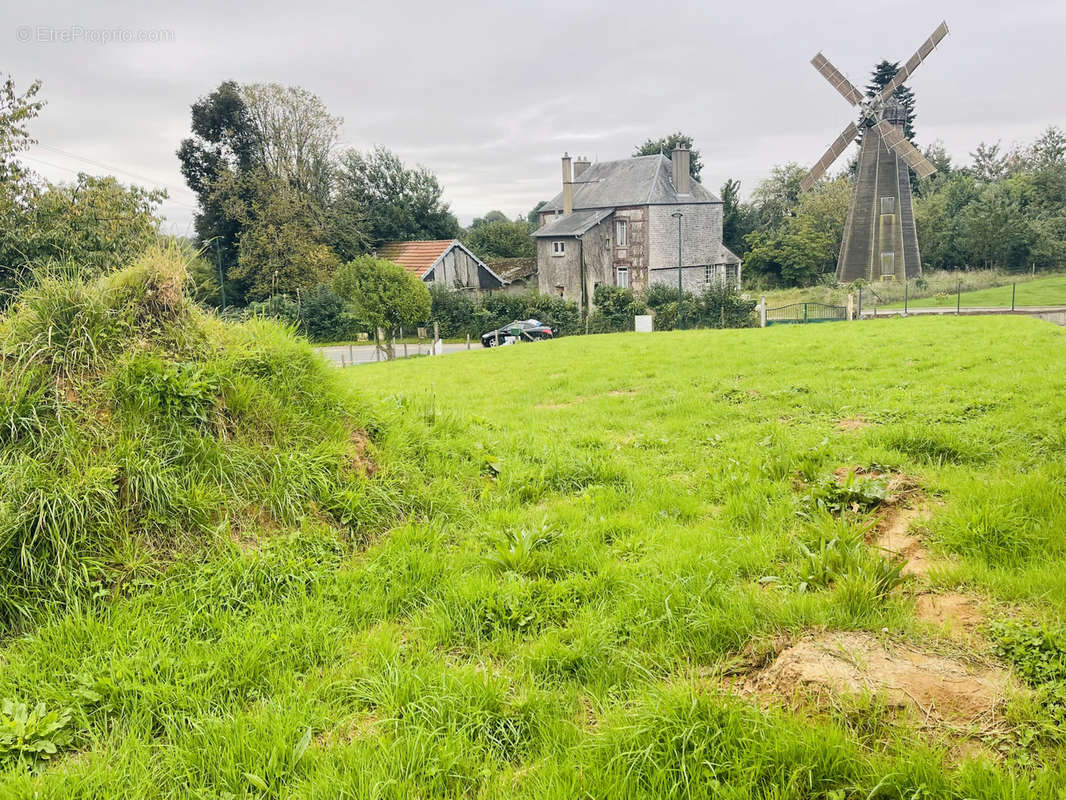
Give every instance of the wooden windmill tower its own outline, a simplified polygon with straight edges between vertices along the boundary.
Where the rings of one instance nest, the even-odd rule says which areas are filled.
[[[810,62],[848,102],[860,109],[859,123],[850,123],[801,182],[801,190],[808,191],[861,132],[861,146],[854,188],[837,265],[837,280],[844,283],[858,280],[909,279],[922,273],[914,219],[908,167],[923,178],[935,172],[935,168],[903,135],[904,107],[892,96],[949,32],[943,21],[879,93],[868,99],[819,52]]]

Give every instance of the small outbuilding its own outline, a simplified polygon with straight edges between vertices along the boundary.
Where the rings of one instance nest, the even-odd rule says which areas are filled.
[[[423,282],[441,285],[457,290],[490,291],[503,289],[504,281],[458,240],[445,240],[390,242],[377,249],[376,255],[400,265],[420,278]]]

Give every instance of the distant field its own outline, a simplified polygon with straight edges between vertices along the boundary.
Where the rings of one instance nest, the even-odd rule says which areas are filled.
[[[1066,306],[1066,275],[1017,282],[1015,304],[1019,306]],[[1002,286],[962,292],[961,303],[963,307],[1011,306],[1012,285]],[[908,301],[910,306],[919,307],[954,307],[958,301],[955,293],[943,293],[936,296],[920,298]],[[897,302],[885,307],[903,307],[902,302]]]
[[[954,305],[956,288],[961,280],[964,300],[973,293],[990,289],[997,305],[1006,296],[1006,305],[1010,306],[1010,284],[1018,284],[1020,298],[1022,285],[1033,286],[1046,283],[1050,287],[1049,291],[1056,296],[1055,303],[1066,303],[1066,290],[1060,289],[1066,279],[1066,275],[1045,275],[1033,278],[1027,273],[1011,274],[996,270],[981,270],[968,272],[938,271],[926,273],[919,288],[917,281],[911,281],[907,287],[911,301],[917,306],[921,297],[926,305]],[[748,293],[755,299],[765,295],[769,308],[800,302],[819,302],[838,305],[846,305],[848,292],[858,292],[852,287],[817,286]],[[903,306],[904,284],[889,282],[874,284],[863,289],[863,306],[868,308],[875,304],[880,307]]]
[[[821,800],[1045,799],[1063,796],[1066,778],[1066,331],[1030,318],[889,319],[764,329],[591,336],[363,367],[342,373],[368,405],[369,450],[357,449],[365,509],[394,507],[408,517],[363,539],[334,538],[324,518],[295,530],[219,527],[217,549],[156,574],[131,554],[131,579],[97,606],[72,610],[0,648],[0,694],[72,707],[78,746],[34,767],[9,760],[0,775],[0,796],[52,798],[697,798]]]

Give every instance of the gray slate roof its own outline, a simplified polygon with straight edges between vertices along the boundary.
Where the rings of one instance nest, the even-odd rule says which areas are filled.
[[[574,210],[652,204],[720,202],[718,198],[696,181],[691,181],[691,194],[678,196],[672,184],[672,167],[670,159],[666,155],[659,154],[593,163],[573,180]],[[544,211],[562,211],[561,192],[539,210]]]
[[[580,236],[611,214],[616,210],[612,207],[603,209],[591,209],[579,211],[558,218],[532,233],[536,237]]]
[[[714,255],[708,263],[715,264],[732,264],[734,265],[742,263],[742,260],[723,244],[719,242]],[[677,267],[675,266],[651,267],[652,272],[659,270],[666,271],[671,270],[676,273]],[[702,266],[700,265],[690,265],[693,266]],[[687,264],[685,269],[689,268]]]

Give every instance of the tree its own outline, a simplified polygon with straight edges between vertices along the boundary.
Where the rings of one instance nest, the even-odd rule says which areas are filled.
[[[245,193],[235,198],[231,193],[246,185],[242,179],[253,169],[257,134],[238,85],[233,81],[224,81],[208,96],[199,98],[191,107],[191,136],[183,140],[177,152],[186,184],[198,196],[199,208],[194,220],[198,243],[209,250],[209,259],[220,263],[226,282],[230,284],[230,274],[237,264],[239,241],[242,230],[240,221],[226,214],[224,209],[236,202],[248,203],[252,199]],[[239,301],[239,286],[228,285],[227,298],[230,302]],[[226,183],[228,191],[219,190],[223,176],[230,176]]]
[[[751,247],[745,262],[747,274],[761,278],[762,282],[771,286],[807,286],[817,282],[822,275],[829,274],[835,270],[851,195],[851,182],[846,176],[823,183],[801,197],[793,213],[787,216],[781,226],[762,229],[748,235],[747,240]]]
[[[423,167],[409,169],[389,150],[380,146],[365,154],[351,149],[343,156],[337,176],[336,197],[358,205],[365,216],[370,244],[376,246],[389,241],[456,238],[459,234],[458,222],[442,199],[442,190],[435,176]]]
[[[238,263],[232,270],[233,276],[241,281],[247,300],[259,300],[281,293],[293,294],[300,290],[306,290],[329,277],[340,263],[333,251],[323,243],[324,234],[322,212],[310,197],[286,182],[259,172],[243,178],[231,177],[227,180],[239,181],[244,185],[235,191],[226,192],[233,200],[225,209],[230,216],[240,222],[242,229],[238,250]],[[219,190],[228,189],[225,180]],[[248,195],[252,198],[246,202],[242,199]]]
[[[961,243],[974,262],[984,267],[1003,267],[1016,270],[1027,267],[1037,237],[1026,211],[1031,191],[1031,183],[1027,175],[1018,175],[984,188],[978,201],[967,205],[961,223]]]
[[[882,60],[872,69],[870,81],[865,87],[867,97],[871,98],[880,93],[891,81],[899,70],[899,63]],[[892,94],[902,104],[905,111],[905,118],[903,126],[904,136],[913,143],[915,135],[916,104],[913,92],[904,85],[900,85]]]
[[[747,252],[748,247],[745,236],[756,228],[756,212],[750,207],[740,203],[740,182],[733,179],[728,179],[721,188],[721,197],[723,204],[723,242],[727,248],[737,255],[742,256]]]
[[[18,163],[11,158],[15,154],[24,150],[36,141],[29,136],[28,123],[38,116],[44,105],[44,101],[35,99],[41,87],[41,81],[34,80],[21,95],[17,94],[13,78],[8,74],[0,88],[0,181],[11,180],[21,174],[21,169]]]
[[[527,223],[523,221],[510,222],[505,219],[485,223],[471,230],[464,236],[463,241],[479,258],[509,258],[532,257],[536,256],[536,246]]]
[[[974,152],[970,154],[973,161],[972,171],[977,179],[986,182],[993,182],[1003,178],[1007,175],[1008,160],[1006,156],[1000,152],[1000,142],[989,145],[981,141]]]
[[[390,333],[402,326],[425,322],[430,316],[431,302],[429,290],[419,278],[395,263],[367,255],[352,260],[338,269],[333,280],[333,290],[351,305],[353,314],[371,330],[381,328]]]
[[[769,176],[758,185],[752,195],[752,204],[758,215],[759,229],[771,229],[779,227],[799,201],[801,193],[800,183],[807,172],[805,168],[794,162],[773,167]]]
[[[683,134],[679,131],[659,139],[649,139],[634,152],[634,157],[654,155],[661,153],[669,157],[675,148],[679,145],[686,147],[691,151],[690,158],[690,174],[693,180],[699,180],[702,167],[702,163],[699,151],[693,148],[693,138]]]
[[[484,224],[492,222],[508,221],[507,217],[503,212],[496,210],[492,210],[483,217],[478,217],[474,218],[468,230],[472,231]]]
[[[549,202],[543,200],[538,202],[530,212],[529,211],[526,218],[531,228],[535,230],[540,227],[539,218],[539,211]]]
[[[246,85],[240,90],[254,131],[253,159],[256,166],[272,179],[288,182],[296,191],[306,194],[324,207],[329,201],[332,160],[343,118],[329,114],[323,101],[315,94],[303,88],[270,83]]]
[[[0,181],[0,217],[5,221],[0,227],[0,284],[10,290],[31,267],[50,264],[73,268],[89,279],[125,266],[157,238],[159,221],[155,214],[157,206],[167,196],[164,191],[122,186],[114,177],[97,177],[80,173],[74,183],[44,184],[18,180]]]

